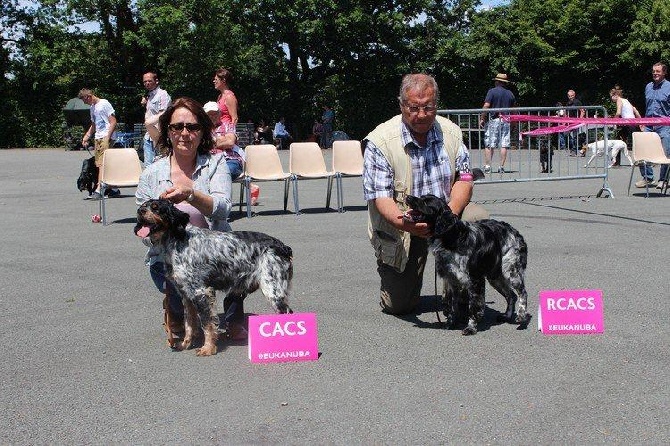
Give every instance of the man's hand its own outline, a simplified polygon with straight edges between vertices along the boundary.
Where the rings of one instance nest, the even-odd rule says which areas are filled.
[[[402,230],[408,232],[412,235],[424,238],[428,238],[432,232],[430,228],[427,223],[423,222],[413,222],[409,220],[403,215],[398,217],[402,222]]]

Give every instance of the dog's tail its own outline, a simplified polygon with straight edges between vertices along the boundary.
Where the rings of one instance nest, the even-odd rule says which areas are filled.
[[[527,245],[524,238],[520,236],[519,248],[519,252],[520,262],[524,270],[526,269],[527,265],[528,250]]]

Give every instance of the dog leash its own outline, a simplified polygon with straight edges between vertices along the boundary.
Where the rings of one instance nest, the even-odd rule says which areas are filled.
[[[435,268],[434,275],[434,285],[435,295],[438,296],[437,289],[437,279],[438,277],[436,269]],[[442,322],[439,314],[439,310],[440,309],[436,310],[436,315],[438,322],[438,323],[442,324]]]

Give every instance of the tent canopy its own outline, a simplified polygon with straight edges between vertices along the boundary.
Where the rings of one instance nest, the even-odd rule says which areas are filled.
[[[63,109],[67,125],[70,126],[74,126],[79,125],[84,127],[90,125],[90,106],[86,104],[79,98],[73,98],[68,101]]]

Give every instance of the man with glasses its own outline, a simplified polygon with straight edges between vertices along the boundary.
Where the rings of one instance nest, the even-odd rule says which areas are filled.
[[[469,168],[469,155],[460,128],[449,120],[436,114],[439,92],[437,84],[433,77],[425,74],[410,74],[403,77],[399,98],[401,114],[379,125],[362,141],[365,148],[363,180],[365,198],[368,203],[368,232],[377,257],[377,269],[381,279],[381,310],[390,314],[406,314],[416,310],[419,300],[431,229],[426,224],[407,221],[402,217],[408,208],[405,202],[406,195],[418,196],[432,194],[445,199],[452,211],[466,220],[474,220],[487,217],[486,211],[475,205],[469,204],[473,186]],[[460,173],[469,173],[461,178]]]
[[[148,92],[141,100],[141,105],[146,108],[145,115],[145,126],[147,130],[143,140],[144,167],[148,166],[154,161],[155,155],[155,141],[157,141],[159,135],[158,122],[160,117],[167,108],[171,100],[170,95],[163,89],[158,86],[159,82],[156,73],[150,71],[143,74],[142,82],[144,87]]]
[[[506,160],[507,151],[510,146],[510,124],[502,120],[501,113],[495,112],[490,113],[482,113],[480,117],[480,127],[485,127],[485,161],[484,172],[487,173],[491,172],[492,153],[495,148],[499,148],[500,152],[500,164],[498,170],[499,173],[505,173],[504,167]],[[507,75],[503,73],[499,73],[494,79],[494,87],[488,90],[482,109],[493,108],[511,108],[517,103],[514,94],[506,87],[509,82]]]
[[[102,156],[105,150],[109,149],[110,145],[110,141],[115,130],[117,122],[115,115],[115,111],[110,102],[105,99],[97,97],[91,89],[87,88],[82,88],[77,96],[86,104],[90,106],[91,125],[83,137],[82,144],[84,147],[88,147],[88,142],[93,135],[94,140],[95,164],[99,169],[102,165]],[[86,198],[97,200],[101,199],[100,190],[100,184],[99,179],[94,193]],[[116,189],[109,189],[109,197],[115,197],[120,195],[120,190]],[[99,170],[99,175],[101,174],[101,170]]]

